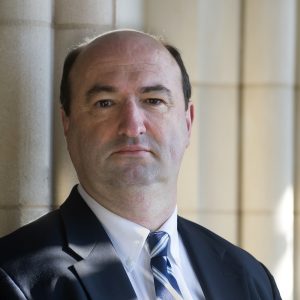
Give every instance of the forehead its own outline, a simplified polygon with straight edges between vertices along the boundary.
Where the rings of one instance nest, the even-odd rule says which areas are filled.
[[[83,80],[90,80],[97,79],[95,77],[103,75],[104,79],[109,79],[119,77],[125,75],[130,79],[140,76],[150,79],[151,77],[168,80],[181,79],[181,73],[176,61],[162,44],[153,38],[142,34],[123,33],[115,36],[101,37],[85,47],[78,57],[73,67],[70,75],[72,82],[77,81],[78,83]]]

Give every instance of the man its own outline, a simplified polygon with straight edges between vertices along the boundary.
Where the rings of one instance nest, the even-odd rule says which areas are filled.
[[[80,184],[74,187],[67,201],[57,210],[5,237],[0,242],[0,299],[81,299],[218,299],[222,300],[247,299],[281,299],[273,278],[266,268],[247,253],[202,227],[177,216],[176,203],[176,188],[179,169],[184,152],[189,143],[194,111],[190,98],[190,83],[179,54],[176,49],[140,32],[124,30],[106,33],[72,51],[66,58],[61,86],[62,120],[69,153],[77,173]]]

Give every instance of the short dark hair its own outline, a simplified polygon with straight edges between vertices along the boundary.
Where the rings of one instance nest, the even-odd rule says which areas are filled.
[[[71,93],[71,91],[70,72],[78,56],[81,52],[82,50],[82,46],[78,46],[78,47],[72,49],[67,55],[64,62],[61,82],[60,89],[60,100],[61,106],[67,115],[71,114],[70,113]]]
[[[165,47],[173,57],[177,63],[180,69],[182,78],[182,86],[185,104],[185,108],[186,110],[188,109],[188,105],[190,100],[192,91],[190,81],[189,76],[186,69],[184,64],[180,53],[178,49],[175,47],[169,44],[163,44]]]
[[[72,68],[77,58],[83,49],[86,44],[82,44],[72,49],[67,55],[64,62],[61,82],[60,89],[60,102],[63,109],[67,115],[71,114],[70,113],[70,107],[72,95],[71,94],[71,84],[69,76]],[[188,74],[185,67],[180,53],[177,48],[169,44],[161,43],[169,52],[175,60],[180,68],[182,79],[182,86],[185,104],[185,110],[187,110],[188,106],[191,96],[191,86]]]

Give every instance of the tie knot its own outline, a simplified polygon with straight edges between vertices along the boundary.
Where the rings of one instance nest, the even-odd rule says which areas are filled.
[[[147,240],[149,248],[149,250],[151,258],[159,256],[167,256],[167,252],[169,240],[170,239],[169,234],[163,231],[157,231],[155,232],[151,232],[148,236]]]

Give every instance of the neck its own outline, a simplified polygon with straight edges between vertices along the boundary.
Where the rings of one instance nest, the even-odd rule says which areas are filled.
[[[85,190],[89,195],[105,208],[120,216],[151,230],[156,230],[170,217],[174,210],[176,205],[176,185],[173,187],[159,186],[159,184],[155,184],[148,186],[139,187],[133,186],[118,189],[114,188],[100,187],[91,187],[88,185],[82,183]]]

